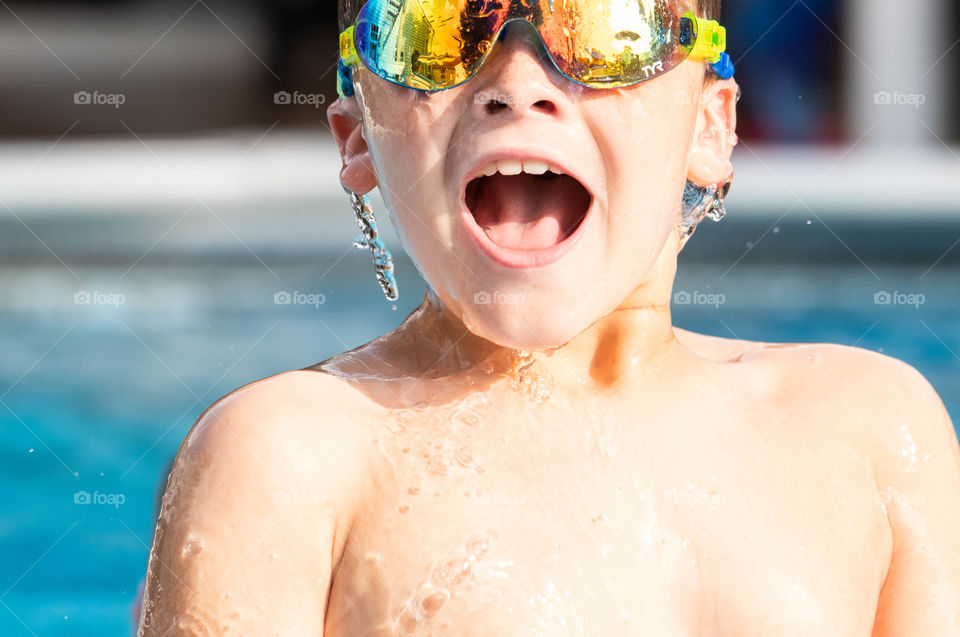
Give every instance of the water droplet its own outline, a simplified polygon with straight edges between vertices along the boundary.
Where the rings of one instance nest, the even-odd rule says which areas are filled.
[[[204,541],[200,538],[191,534],[187,536],[182,549],[182,557],[194,557],[202,551],[204,547]]]
[[[517,374],[517,382],[521,389],[537,404],[550,397],[552,390],[552,384],[548,377],[545,376],[533,368],[535,361],[531,360],[532,361],[520,367]]]
[[[468,552],[475,557],[478,557],[485,553],[489,550],[489,537],[487,535],[476,537],[468,541],[467,546]]]
[[[413,634],[420,623],[420,619],[414,610],[413,610],[408,603],[400,612],[395,623],[401,634]]]
[[[461,447],[456,453],[455,459],[461,466],[468,467],[474,463],[474,459],[466,447]]]
[[[276,561],[278,557],[278,553],[273,553],[269,555],[269,560],[272,561]]]
[[[480,421],[480,416],[476,411],[469,407],[461,405],[454,412],[451,417],[451,422],[455,425],[463,425],[469,427],[476,427]]]
[[[433,455],[428,460],[427,467],[429,472],[439,475],[446,475],[448,472],[448,465],[445,459],[438,455]]]
[[[471,569],[471,563],[469,559],[461,557],[457,557],[449,561],[437,570],[435,574],[439,582],[449,587],[457,585],[469,576]]]
[[[436,614],[447,601],[450,597],[450,593],[445,590],[437,590],[423,597],[421,604],[425,616],[429,618]]]
[[[391,417],[386,420],[385,425],[390,432],[397,435],[406,435],[409,431],[408,427],[404,424],[402,416],[397,415]]]

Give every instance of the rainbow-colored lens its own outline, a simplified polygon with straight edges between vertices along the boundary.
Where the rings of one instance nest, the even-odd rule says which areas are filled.
[[[616,88],[640,82],[668,71],[692,54],[713,63],[725,46],[724,29],[714,22],[696,18],[684,0],[368,0],[361,10],[353,28],[344,34],[361,61],[372,71],[386,80],[415,89],[438,90],[454,87],[472,78],[480,69],[505,24],[513,20],[528,20],[538,31],[555,67],[570,79],[596,88]]]

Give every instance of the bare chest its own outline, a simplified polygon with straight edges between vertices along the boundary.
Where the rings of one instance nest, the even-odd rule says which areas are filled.
[[[376,443],[384,471],[372,481],[363,510],[354,525],[333,582],[327,620],[328,635],[596,635],[719,636],[868,635],[889,555],[888,530],[869,475],[850,450],[835,442],[804,439],[779,426],[763,439],[742,437],[747,427],[717,428],[717,435],[679,435],[683,422],[650,424],[641,436],[605,415],[567,420],[555,413],[552,429],[488,427],[477,410],[452,415],[457,424],[427,435],[410,420],[390,422]]]

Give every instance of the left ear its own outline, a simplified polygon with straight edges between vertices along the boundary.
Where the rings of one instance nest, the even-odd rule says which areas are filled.
[[[731,159],[732,151],[738,140],[736,133],[736,107],[739,91],[739,87],[734,78],[713,80],[705,83],[698,103],[697,122],[688,158],[688,170],[687,179],[701,186],[708,186],[720,183],[729,178],[733,172]]]

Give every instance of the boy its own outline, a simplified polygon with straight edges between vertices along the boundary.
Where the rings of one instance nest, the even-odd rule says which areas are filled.
[[[356,194],[379,186],[405,245],[431,290],[397,330],[310,368],[280,374],[240,388],[202,415],[182,446],[165,498],[151,559],[141,635],[646,635],[869,636],[960,635],[960,452],[950,419],[926,379],[905,363],[868,351],[828,344],[768,344],[703,336],[672,328],[669,303],[678,254],[692,230],[679,193],[710,188],[713,211],[730,181],[737,83],[689,54],[720,7],[679,2],[432,2],[370,0],[361,7],[341,2],[341,25],[359,52],[348,89],[327,114],[343,158],[342,184]],[[418,11],[434,17],[427,32],[405,19]],[[380,259],[377,272],[388,292],[390,270]]]

